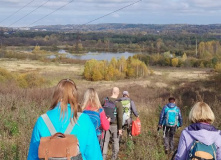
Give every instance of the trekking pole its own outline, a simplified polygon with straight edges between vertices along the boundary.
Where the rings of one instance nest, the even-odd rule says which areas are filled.
[[[175,160],[175,155],[176,157],[177,150],[174,151],[176,152],[174,152],[172,157],[171,160]]]
[[[160,130],[160,127],[158,127],[157,130],[157,134],[159,137],[160,132],[159,134]]]
[[[102,141],[102,149],[101,147],[102,154],[103,156],[103,150],[105,141],[106,133],[108,131],[104,131],[104,137]]]
[[[166,126],[164,124],[163,129],[163,138],[165,138],[166,130]]]

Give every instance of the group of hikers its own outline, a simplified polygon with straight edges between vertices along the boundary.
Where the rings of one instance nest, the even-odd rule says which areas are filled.
[[[94,88],[88,88],[84,94],[82,103],[79,105],[77,88],[75,82],[70,79],[62,79],[57,85],[54,92],[50,109],[44,114],[39,117],[34,127],[32,134],[28,156],[28,160],[42,159],[51,160],[66,160],[64,159],[73,160],[102,160],[107,158],[109,143],[112,143],[112,158],[110,159],[116,160],[119,152],[119,139],[122,134],[122,127],[126,128],[128,137],[131,137],[132,112],[138,118],[138,114],[134,102],[129,97],[128,91],[123,91],[122,98],[118,98],[120,94],[120,91],[118,87],[114,87],[111,94],[100,101],[97,93]],[[70,140],[68,135],[73,135]]]
[[[166,154],[173,153],[172,160],[221,160],[221,131],[215,128],[212,124],[214,122],[215,118],[214,114],[209,105],[204,102],[197,102],[192,108],[189,114],[189,121],[192,123],[182,131],[179,141],[178,148],[175,152],[174,149],[174,136],[176,129],[182,126],[182,119],[181,112],[178,106],[176,106],[175,99],[174,97],[171,97],[168,99],[169,103],[164,106],[161,112],[159,120],[158,129],[163,128],[164,134],[164,145]]]
[[[78,91],[75,82],[69,79],[63,79],[56,85],[50,108],[47,112],[39,117],[33,129],[28,156],[28,160],[35,160],[39,159],[52,160],[98,160],[107,159],[108,149],[109,143],[112,143],[112,160],[117,160],[119,149],[119,139],[122,134],[122,128],[125,127],[129,137],[131,137],[132,115],[133,114],[137,117],[139,116],[134,103],[129,97],[128,91],[123,91],[122,98],[119,98],[120,92],[118,87],[114,87],[111,94],[100,101],[97,93],[94,88],[88,88],[84,94],[83,100],[79,106]],[[192,108],[189,115],[189,119],[192,124],[183,130],[180,137],[178,148],[174,155],[174,160],[185,160],[189,159],[208,160],[221,160],[221,132],[211,125],[215,119],[214,114],[209,106],[203,102],[197,102]],[[164,139],[165,153],[174,153],[174,144],[173,140],[176,129],[182,126],[182,119],[181,112],[178,106],[176,105],[174,96],[169,98],[169,103],[164,106],[161,112],[159,120],[158,128],[162,128],[164,132]]]

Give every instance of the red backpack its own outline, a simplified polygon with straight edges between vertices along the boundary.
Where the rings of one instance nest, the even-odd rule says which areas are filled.
[[[132,136],[136,136],[140,134],[141,132],[141,123],[139,118],[137,117],[138,118],[134,121],[132,121]]]

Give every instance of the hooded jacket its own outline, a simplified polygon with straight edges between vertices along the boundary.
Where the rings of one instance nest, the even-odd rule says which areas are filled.
[[[168,104],[164,106],[161,112],[159,120],[159,125],[165,125],[166,114],[165,111],[167,107],[172,108],[177,107],[178,112],[178,123],[177,127],[181,127],[182,125],[182,118],[181,113],[179,107],[175,106],[177,105],[174,103],[168,103]]]
[[[216,153],[216,160],[221,160],[221,134],[220,130],[218,130],[213,126],[209,124],[203,123],[196,123],[192,124],[183,130],[179,141],[178,150],[176,155],[175,160],[186,160],[188,157],[189,151],[195,139],[207,145],[215,144],[217,150]]]

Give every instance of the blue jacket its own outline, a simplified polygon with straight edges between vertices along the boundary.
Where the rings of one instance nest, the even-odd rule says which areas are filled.
[[[77,121],[71,133],[75,135],[78,139],[80,147],[80,151],[83,157],[83,160],[102,160],[102,156],[95,129],[88,115],[82,113]],[[51,136],[49,131],[46,125],[41,117],[39,117],[34,127],[31,140],[28,157],[27,159],[30,160],[39,160],[38,155],[38,149],[40,141],[40,138],[43,137]],[[71,110],[70,105],[68,105],[66,115],[65,113],[64,119],[60,113],[60,108],[58,105],[52,110],[47,111],[47,115],[48,115],[56,130],[58,132],[64,133],[70,121]]]
[[[182,125],[182,118],[181,113],[179,107],[175,106],[177,105],[174,103],[168,103],[168,104],[164,106],[161,112],[159,120],[159,125],[165,125],[166,114],[165,111],[167,107],[172,108],[177,107],[178,112],[178,123],[177,127],[181,127]]]

